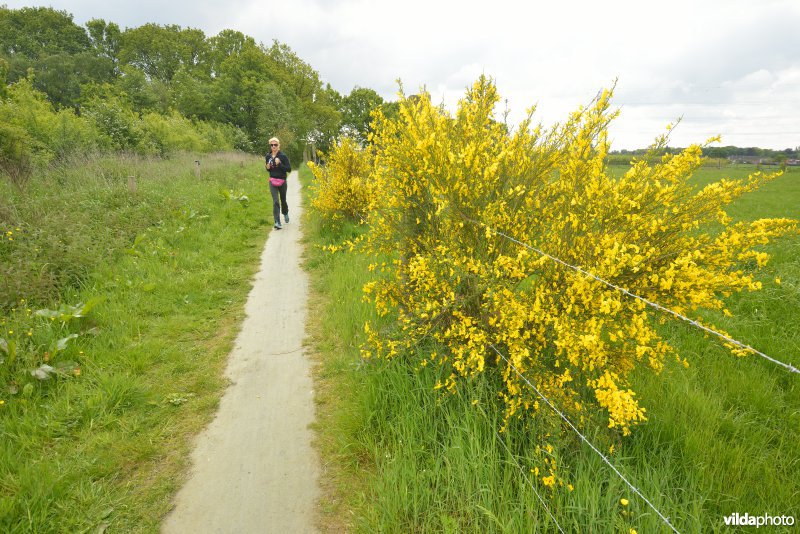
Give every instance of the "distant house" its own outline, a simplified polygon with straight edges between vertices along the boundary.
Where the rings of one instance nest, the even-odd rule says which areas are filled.
[[[770,158],[759,156],[755,156],[736,155],[732,156],[727,157],[731,163],[747,164],[760,165],[774,165],[776,164],[774,160]]]
[[[800,166],[800,159],[787,159],[785,163],[788,166]]]

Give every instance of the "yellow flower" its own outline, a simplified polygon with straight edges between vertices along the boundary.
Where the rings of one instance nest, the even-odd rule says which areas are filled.
[[[744,180],[723,180],[696,191],[689,178],[703,163],[703,145],[693,144],[680,153],[636,160],[622,177],[607,172],[608,124],[616,115],[610,108],[611,91],[604,91],[591,106],[579,109],[552,131],[531,127],[532,121],[509,130],[490,115],[501,99],[492,81],[481,76],[469,90],[453,115],[435,104],[427,92],[408,99],[401,94],[398,113],[391,117],[375,112],[369,146],[344,139],[327,154],[325,167],[312,166],[315,177],[312,205],[324,218],[367,218],[367,228],[358,242],[375,263],[394,258],[365,288],[364,299],[371,302],[380,317],[396,318],[394,329],[369,333],[361,354],[408,359],[412,369],[426,359],[444,375],[436,388],[455,394],[460,383],[482,374],[494,374],[499,386],[497,396],[504,405],[504,422],[537,412],[540,400],[521,377],[521,373],[556,405],[566,408],[581,422],[590,411],[602,411],[612,432],[627,435],[648,416],[628,378],[642,367],[660,374],[668,357],[689,365],[658,333],[655,311],[585,276],[557,265],[554,257],[582,267],[606,279],[624,279],[627,288],[682,313],[704,309],[724,311],[723,295],[762,288],[749,269],[738,268],[741,261],[763,267],[770,256],[755,249],[782,235],[799,233],[796,220],[773,219],[734,224],[723,208],[735,198],[768,182],[776,175],[755,174]],[[425,341],[442,346],[435,359],[406,349]],[[517,247],[498,231],[553,256]],[[709,224],[721,227],[713,236],[702,232]],[[667,144],[666,136],[653,143],[657,152]],[[337,244],[344,253],[355,247]],[[555,475],[542,479],[555,485]],[[489,348],[501,347],[502,357]]]
[[[779,277],[775,277],[774,281],[775,281],[776,284],[780,285],[781,283],[781,279]]]
[[[624,506],[628,506],[629,502],[627,499],[623,498],[621,498],[620,501],[621,505]]]

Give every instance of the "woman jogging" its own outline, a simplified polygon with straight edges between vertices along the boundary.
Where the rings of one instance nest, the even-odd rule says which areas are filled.
[[[292,170],[289,159],[280,149],[280,142],[275,136],[269,140],[269,145],[270,149],[265,156],[266,166],[269,172],[270,190],[273,201],[273,206],[274,228],[278,230],[282,228],[280,214],[283,213],[285,223],[289,224],[288,207],[286,198],[287,188],[286,182],[288,173]]]

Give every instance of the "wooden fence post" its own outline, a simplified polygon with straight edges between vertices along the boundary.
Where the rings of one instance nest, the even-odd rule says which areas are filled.
[[[136,177],[135,175],[131,175],[129,176],[128,177],[128,187],[130,192],[135,194],[137,191],[137,186]]]
[[[201,176],[200,162],[199,160],[195,160],[195,164],[196,164],[194,171],[195,173],[195,177],[199,179]]]

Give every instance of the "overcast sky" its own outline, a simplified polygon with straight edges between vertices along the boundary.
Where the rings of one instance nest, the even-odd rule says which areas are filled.
[[[47,2],[0,0],[10,8],[45,5],[70,12],[79,25],[95,17],[118,23],[122,29],[150,22],[200,28],[210,37],[223,29],[238,30],[268,45],[274,38],[289,45],[343,95],[356,86],[373,88],[386,99],[395,99],[400,78],[408,95],[425,86],[437,102],[443,101],[451,110],[469,85],[483,72],[495,79],[501,96],[508,100],[509,120],[517,123],[531,105],[537,104],[537,118],[546,125],[564,119],[570,111],[590,101],[598,91],[618,80],[613,104],[622,112],[611,128],[612,149],[647,147],[666,125],[682,117],[681,125],[671,134],[672,147],[701,142],[719,133],[723,145],[754,146],[779,149],[800,146],[800,0],[674,0],[670,2],[619,0],[592,2],[584,0],[518,1],[436,1],[300,0],[268,1],[148,0],[110,2],[106,0],[51,0]]]

